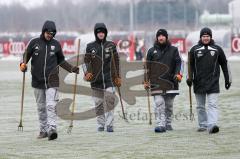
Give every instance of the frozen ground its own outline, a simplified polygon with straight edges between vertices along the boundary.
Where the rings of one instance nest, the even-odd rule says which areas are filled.
[[[132,159],[137,158],[147,159],[160,158],[178,159],[182,158],[187,159],[221,159],[240,159],[240,100],[240,76],[239,62],[230,62],[233,78],[233,84],[229,92],[224,89],[223,81],[221,78],[221,85],[222,91],[219,98],[220,116],[220,133],[215,135],[210,135],[206,133],[200,133],[196,132],[197,125],[196,120],[192,122],[186,119],[182,114],[186,114],[189,112],[188,91],[185,82],[181,82],[181,95],[176,97],[174,108],[175,115],[173,124],[175,131],[159,134],[155,134],[153,131],[154,126],[149,126],[148,121],[144,120],[144,113],[147,113],[147,102],[146,98],[137,98],[137,103],[133,106],[129,106],[124,103],[129,114],[136,114],[140,111],[140,117],[132,117],[130,123],[126,123],[119,117],[120,105],[116,108],[115,121],[115,132],[110,134],[105,132],[100,133],[96,132],[96,123],[95,119],[80,121],[74,121],[74,127],[71,135],[67,134],[67,129],[70,121],[58,120],[58,125],[59,138],[55,141],[50,142],[45,139],[41,140],[37,140],[38,130],[37,110],[33,94],[33,90],[30,85],[30,72],[27,73],[27,77],[24,110],[24,132],[18,132],[17,128],[19,120],[22,75],[18,70],[18,63],[15,61],[0,61],[0,144],[0,158],[21,158],[25,159],[30,158],[52,158],[109,159],[128,158]],[[91,97],[77,96],[77,111],[87,110],[91,106]],[[70,97],[73,95],[67,94],[61,94],[61,98]],[[194,99],[193,103],[195,112],[196,103]]]

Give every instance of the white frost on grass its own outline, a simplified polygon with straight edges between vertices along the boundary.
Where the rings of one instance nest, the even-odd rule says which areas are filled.
[[[55,141],[49,141],[46,139],[40,140],[36,139],[38,132],[38,121],[36,104],[31,86],[31,79],[29,73],[26,82],[24,109],[24,121],[23,119],[24,131],[18,133],[17,128],[19,120],[21,92],[21,73],[17,73],[16,67],[18,63],[13,62],[6,68],[6,61],[0,61],[0,73],[4,72],[5,80],[1,80],[0,85],[0,98],[1,102],[0,107],[0,158],[44,158],[48,159],[57,158],[106,159],[136,158],[139,159],[169,159],[201,159],[205,158],[214,159],[238,159],[240,155],[240,141],[239,134],[240,130],[239,126],[240,120],[239,98],[240,94],[240,70],[237,62],[230,62],[234,82],[230,90],[226,91],[224,88],[224,81],[221,76],[220,84],[222,91],[219,98],[220,118],[219,122],[220,130],[220,134],[210,135],[207,132],[201,133],[196,132],[197,126],[197,119],[195,114],[195,121],[185,120],[179,116],[174,118],[173,125],[174,131],[161,134],[153,133],[154,125],[150,126],[147,120],[139,120],[136,118],[128,123],[124,122],[119,116],[119,111],[121,115],[121,108],[119,104],[115,111],[115,133],[100,132],[96,132],[96,119],[80,121],[74,121],[74,126],[71,135],[67,134],[67,129],[70,122],[59,119],[58,126],[59,138]],[[189,113],[188,90],[186,83],[180,83],[181,95],[177,96],[174,103],[174,115],[180,112]],[[131,114],[136,113],[140,108],[142,113],[147,113],[147,97],[138,97],[136,105],[128,105],[124,102],[125,110]],[[91,97],[87,98],[82,96],[77,96],[76,105],[76,110],[81,111],[89,109],[91,101]],[[61,98],[73,97],[72,95],[60,93]],[[196,102],[193,95],[193,110],[196,114]],[[12,79],[12,75],[15,71],[16,78]],[[11,74],[7,74],[6,69],[10,71]]]

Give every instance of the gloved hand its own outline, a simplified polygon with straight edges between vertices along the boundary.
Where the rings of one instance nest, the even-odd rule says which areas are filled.
[[[114,85],[118,87],[121,87],[121,78],[118,77],[114,79]]]
[[[189,87],[193,86],[192,85],[192,80],[191,79],[187,79],[186,82]]]
[[[174,76],[174,80],[177,82],[181,82],[182,78],[182,75],[181,74],[177,74]]]
[[[87,81],[91,81],[93,78],[93,74],[91,73],[86,73],[84,79]]]
[[[143,85],[144,83],[144,89],[148,90],[149,88],[150,90],[150,82],[146,81],[144,81]]]
[[[225,88],[228,90],[230,88],[231,84],[231,82],[227,81],[225,81]]]
[[[75,66],[74,66],[71,71],[77,74],[79,74],[79,67]]]
[[[24,63],[20,63],[20,69],[22,72],[26,72],[27,70],[27,65]]]

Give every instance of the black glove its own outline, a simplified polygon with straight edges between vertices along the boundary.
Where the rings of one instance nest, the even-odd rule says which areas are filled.
[[[79,74],[79,67],[74,66],[71,71],[77,74]]]
[[[229,81],[226,81],[225,84],[225,88],[228,90],[230,88],[231,84]]]
[[[189,87],[193,86],[192,85],[192,80],[191,79],[187,79],[186,82]]]

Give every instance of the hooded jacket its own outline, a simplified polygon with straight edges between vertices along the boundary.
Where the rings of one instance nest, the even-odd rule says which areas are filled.
[[[189,78],[193,80],[194,92],[197,93],[219,93],[220,91],[219,87],[220,67],[221,66],[224,75],[225,81],[231,82],[231,76],[230,71],[226,57],[221,47],[215,44],[214,40],[211,39],[210,43],[208,45],[204,45],[200,40],[197,45],[193,46],[190,50],[189,55],[190,53],[190,73]]]
[[[108,31],[104,23],[96,23],[96,24],[94,28],[95,41],[92,42],[87,44],[85,57],[84,59],[85,65],[87,69],[86,72],[91,72],[93,75],[93,79],[91,82],[91,87],[94,88],[106,89],[106,88],[115,86],[113,82],[115,78],[120,77],[119,68],[119,56],[117,52],[115,43],[106,40],[108,32]],[[97,36],[98,31],[99,32],[104,32],[105,36],[104,40],[100,40]]]
[[[42,89],[46,89],[52,87],[59,87],[59,79],[58,75],[59,71],[57,66],[59,65],[63,67],[65,69],[70,72],[72,72],[72,66],[65,61],[65,57],[64,57],[60,43],[55,39],[53,38],[49,41],[48,41],[44,38],[44,34],[46,31],[53,32],[54,32],[54,37],[56,33],[57,32],[56,27],[54,22],[50,21],[46,21],[43,26],[42,29],[42,33],[40,37],[34,38],[28,43],[27,48],[24,54],[23,55],[23,61],[21,62],[27,63],[31,58],[31,65],[32,83],[32,87]]]

